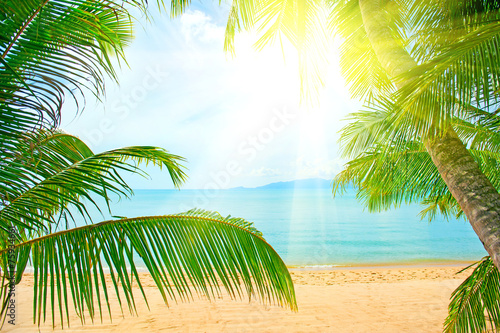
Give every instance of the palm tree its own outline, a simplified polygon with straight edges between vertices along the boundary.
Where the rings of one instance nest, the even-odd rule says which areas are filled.
[[[356,113],[350,116],[355,120],[344,128],[342,138],[343,148],[348,151],[361,142],[371,142],[372,149],[362,154],[348,163],[343,171],[335,177],[334,193],[342,192],[348,184],[354,184],[357,189],[358,198],[362,199],[370,211],[377,211],[397,207],[403,203],[419,202],[427,206],[421,213],[422,217],[426,216],[431,220],[438,214],[449,216],[463,216],[463,212],[440,176],[422,142],[409,137],[400,136],[398,144],[393,146],[393,139],[387,134],[396,131],[392,118],[395,112],[387,112],[397,106],[393,103],[387,102],[384,108]],[[493,264],[490,257],[486,257],[478,263],[471,275],[453,292],[445,327],[445,332],[482,332],[491,327],[500,329],[500,316],[498,311],[500,303],[499,282],[499,271]],[[468,119],[460,119],[456,117],[452,120],[452,126],[463,142],[467,144],[470,154],[495,188],[500,189],[500,174],[498,170],[500,163],[500,116],[474,109],[474,124]]]
[[[196,210],[181,214],[150,217],[122,218],[96,223],[91,220],[87,210],[89,205],[102,209],[95,198],[103,198],[109,209],[110,196],[127,197],[133,192],[121,177],[122,171],[147,175],[139,168],[141,163],[151,163],[167,170],[175,186],[179,187],[186,178],[182,165],[183,159],[157,147],[128,147],[95,154],[78,138],[56,130],[65,96],[72,96],[78,102],[79,96],[90,92],[98,96],[104,93],[104,77],[116,78],[113,60],[115,55],[123,59],[123,48],[132,37],[131,17],[121,1],[75,0],[5,0],[0,7],[1,30],[0,39],[0,251],[3,284],[1,290],[3,315],[10,300],[9,283],[19,283],[28,264],[34,268],[34,322],[45,321],[48,302],[53,324],[58,311],[63,324],[64,316],[68,317],[70,299],[83,322],[86,312],[91,318],[102,315],[102,297],[108,304],[109,286],[113,287],[121,305],[124,296],[130,311],[136,308],[131,286],[133,281],[143,290],[136,267],[138,257],[150,273],[165,301],[169,298],[190,299],[193,291],[212,297],[225,288],[232,297],[241,297],[245,291],[250,297],[256,296],[264,302],[271,302],[296,308],[293,285],[286,267],[277,254],[250,222],[237,218],[223,217],[216,213]],[[146,12],[147,2],[129,1]],[[71,220],[87,221],[85,225],[71,227]],[[104,278],[107,269],[111,278],[111,284]],[[184,8],[185,4],[175,3],[178,8]]]
[[[390,28],[386,12],[379,4],[367,1],[359,1],[360,10],[367,36],[382,67],[390,78],[396,78],[395,86],[402,95],[412,95],[412,100],[402,104],[404,108],[400,114],[400,119],[404,119],[406,114],[410,114],[413,121],[414,137],[421,137],[425,147],[432,159],[445,183],[473,227],[496,266],[500,269],[500,195],[481,170],[451,126],[451,115],[463,113],[464,105],[470,104],[479,107],[485,104],[488,108],[496,102],[494,94],[496,88],[494,82],[489,82],[490,77],[495,77],[496,65],[491,66],[492,55],[486,47],[496,44],[493,37],[481,50],[476,47],[466,50],[465,57],[457,51],[453,65],[445,69],[441,76],[460,76],[454,80],[444,80],[439,75],[435,75],[433,80],[446,93],[438,93],[436,86],[430,88],[419,86],[420,76],[425,76],[430,74],[419,72],[428,65],[428,62],[419,67],[417,62],[395,37]],[[450,35],[459,35],[446,37],[451,43],[463,48],[462,42],[470,42],[473,37],[482,33],[485,28],[491,25],[490,20],[497,20],[498,11],[494,9],[487,19],[467,14],[462,21],[450,17],[451,10],[442,10],[436,6],[430,6],[420,12],[416,20],[423,20],[425,15],[440,13],[451,18],[453,24],[458,24],[457,30],[446,21],[439,26],[442,30],[449,29]],[[430,63],[447,51],[438,49]],[[416,47],[419,53],[427,52],[429,44],[422,47]],[[471,85],[470,81],[478,75],[478,69],[483,76]],[[485,65],[479,64],[479,69],[474,65],[480,61],[486,61]],[[458,71],[458,65],[465,66],[466,70]],[[417,89],[422,91],[416,95],[412,94]],[[436,44],[443,42],[440,38]],[[434,45],[437,49],[442,45]]]
[[[344,40],[341,49],[341,67],[355,97],[364,98],[368,105],[375,105],[380,98],[395,100],[400,108],[393,121],[408,126],[406,134],[421,140],[447,186],[471,224],[496,266],[500,269],[500,195],[481,170],[451,126],[451,117],[463,114],[469,105],[492,113],[497,102],[498,82],[498,57],[500,45],[497,41],[500,31],[498,5],[497,1],[467,0],[458,2],[437,0],[415,1],[341,0],[329,2],[313,1],[280,1],[276,0],[246,1],[234,0],[228,26],[229,42],[234,31],[258,25],[264,32],[258,46],[278,36],[287,38],[298,47],[303,64],[308,64],[308,54],[318,55],[316,46],[322,47],[325,39],[335,32]],[[349,156],[355,157],[372,148],[369,143],[356,146]],[[329,13],[329,32],[322,24],[325,10]],[[396,145],[400,133],[391,133]],[[318,70],[306,78],[317,78]]]

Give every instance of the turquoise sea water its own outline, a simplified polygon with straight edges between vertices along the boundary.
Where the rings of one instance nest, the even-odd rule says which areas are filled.
[[[132,200],[125,200],[111,206],[113,214],[128,217],[171,214],[181,212],[195,207],[214,210],[224,215],[238,216],[254,222],[256,227],[264,233],[264,237],[277,251],[288,265],[299,266],[399,264],[407,263],[478,260],[486,254],[479,240],[468,223],[463,220],[446,220],[442,218],[429,223],[417,216],[421,206],[407,206],[380,213],[368,213],[355,198],[354,193],[348,193],[341,197],[332,198],[331,189],[233,189],[231,190],[136,190]]]

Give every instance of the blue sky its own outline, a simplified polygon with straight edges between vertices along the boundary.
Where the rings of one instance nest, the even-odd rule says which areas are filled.
[[[279,46],[270,46],[258,53],[251,48],[257,37],[251,33],[241,33],[236,36],[236,54],[234,58],[223,52],[224,32],[229,5],[213,3],[196,3],[182,16],[173,20],[166,14],[155,13],[151,22],[140,19],[135,29],[136,37],[131,45],[125,50],[128,66],[122,66],[119,72],[119,86],[110,81],[102,104],[88,97],[84,112],[75,119],[74,106],[68,105],[63,112],[63,129],[78,136],[88,143],[95,152],[131,145],[156,145],[186,158],[189,179],[184,188],[224,188],[240,186],[254,187],[272,182],[314,177],[331,178],[340,170],[344,161],[338,157],[338,131],[346,123],[340,121],[345,115],[358,109],[360,103],[350,100],[338,69],[336,52],[331,53],[325,88],[321,93],[319,107],[311,108],[299,103],[299,80],[297,59],[294,50],[285,44],[285,59]],[[134,176],[125,178],[133,188],[172,188],[168,173],[147,167],[150,179]]]

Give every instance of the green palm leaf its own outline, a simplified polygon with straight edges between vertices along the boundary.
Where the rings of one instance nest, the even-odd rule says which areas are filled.
[[[498,270],[494,265],[490,257],[486,257],[476,263],[476,267],[468,278],[452,293],[448,317],[446,318],[444,332],[462,333],[475,332],[484,332],[490,329],[497,331],[500,329],[500,274]]]
[[[348,184],[354,184],[357,189],[357,196],[370,211],[379,211],[399,206],[403,203],[419,202],[427,206],[421,213],[422,217],[434,218],[439,212],[445,216],[461,215],[462,211],[444,183],[425,148],[424,144],[420,141],[403,117],[398,115],[396,103],[378,98],[378,103],[365,111],[361,111],[350,115],[351,122],[342,130],[341,143],[341,153],[351,159],[346,165],[343,171],[336,176],[334,182],[334,194],[343,192]],[[469,151],[481,169],[496,189],[500,190],[500,175],[498,171],[500,164],[500,154],[498,150],[500,117],[487,112],[469,107],[469,117],[470,121],[458,118],[453,118],[453,126],[462,141],[469,146]]]
[[[170,154],[162,148],[144,146],[121,148],[94,155],[86,145],[76,137],[61,133],[41,132],[37,134],[28,135],[17,145],[18,151],[23,153],[0,166],[0,187],[3,203],[0,212],[0,228],[6,231],[13,225],[28,229],[37,228],[46,228],[53,223],[54,214],[63,210],[68,212],[68,206],[73,206],[84,216],[88,216],[86,206],[80,199],[85,198],[97,207],[91,194],[97,195],[109,202],[109,193],[127,197],[132,191],[119,174],[120,170],[148,176],[136,166],[142,163],[151,163],[161,168],[166,167],[175,186],[179,186],[187,178],[179,162],[185,161],[182,157]],[[28,150],[21,150],[24,146]]]
[[[429,197],[440,197],[448,193],[446,187],[432,161],[422,144],[409,141],[403,149],[396,150],[384,145],[378,146],[372,150],[348,162],[344,170],[337,175],[334,181],[334,193],[344,188],[348,183],[354,183],[358,190],[357,197],[364,202],[370,211],[378,211],[400,206],[403,203],[419,202]]]
[[[257,50],[261,50],[267,45],[279,42],[283,50],[283,40],[288,40],[296,49],[298,53],[301,88],[301,100],[314,104],[318,95],[319,90],[324,86],[324,81],[328,59],[328,52],[331,41],[328,37],[326,3],[322,1],[313,0],[309,1],[293,0],[267,0],[261,2],[256,15],[255,21],[261,35],[255,45]]]
[[[361,99],[362,100],[366,99],[370,100],[375,96],[392,91],[393,87],[391,82],[387,74],[382,68],[368,39],[365,29],[364,29],[358,0],[333,1],[329,19],[329,30],[341,37],[342,43],[340,47],[340,66],[342,75],[348,84],[352,97]]]
[[[110,316],[108,288],[113,286],[121,307],[124,298],[130,311],[135,311],[135,300],[132,290],[132,281],[137,284],[145,297],[140,277],[137,271],[138,256],[147,268],[164,300],[168,305],[168,299],[188,300],[193,298],[193,293],[211,298],[221,295],[221,289],[225,289],[232,298],[241,298],[245,292],[250,299],[254,297],[265,303],[271,303],[296,309],[296,304],[293,286],[288,270],[276,252],[261,236],[251,223],[239,218],[223,217],[216,213],[194,210],[182,214],[106,221],[43,236],[16,245],[15,251],[30,249],[35,283],[34,321],[40,323],[46,320],[47,306],[51,309],[52,323],[56,311],[69,322],[69,304],[70,298],[83,323],[87,314],[92,320],[97,316],[103,317],[102,300],[107,303]],[[8,250],[2,250],[0,254],[5,270]],[[112,283],[106,282],[105,275],[110,274]]]
[[[425,116],[427,125],[422,126],[422,130],[428,130],[429,124],[440,124],[434,119],[449,119],[453,116],[462,116],[470,105],[487,110],[494,108],[499,104],[498,93],[500,88],[499,53],[500,13],[497,8],[491,7],[492,2],[485,3],[482,13],[457,15],[458,12],[469,11],[473,8],[472,2],[465,1],[462,6],[451,5],[445,9],[434,4],[434,10],[430,17],[441,16],[439,20],[432,20],[420,18],[420,23],[426,22],[419,27],[422,32],[414,38],[414,52],[424,61],[412,70],[402,75],[400,79],[409,82],[398,94],[399,102],[408,113],[418,111],[423,119],[422,110],[429,110]],[[420,6],[414,4],[414,9]],[[477,5],[483,2],[476,2]],[[429,26],[432,22],[434,26]]]
[[[231,2],[231,6],[226,26],[224,46],[224,51],[228,52],[234,56],[235,54],[234,38],[237,32],[244,30],[250,30],[254,24],[255,20],[255,16],[257,12],[257,6],[259,2],[254,0],[242,1],[238,0],[234,0]]]
[[[117,3],[108,1],[68,0],[25,0],[20,6],[19,1],[8,0],[3,2],[0,11],[2,22],[0,45],[0,82],[1,118],[8,119],[17,118],[15,122],[2,123],[1,125],[10,127],[8,132],[3,127],[1,134],[24,131],[45,124],[49,126],[58,124],[62,104],[65,93],[77,98],[76,94],[86,87],[96,94],[103,92],[105,74],[115,79],[115,72],[109,56],[116,54],[123,56],[122,49],[131,39],[131,21],[126,10]]]

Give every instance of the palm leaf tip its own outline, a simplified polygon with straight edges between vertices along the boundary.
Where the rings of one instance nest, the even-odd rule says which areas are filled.
[[[500,328],[500,275],[498,270],[494,265],[490,257],[486,257],[477,263],[475,268],[467,279],[452,293],[448,316],[445,322],[444,332],[450,333],[483,332],[491,330],[497,332]]]

